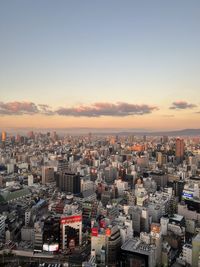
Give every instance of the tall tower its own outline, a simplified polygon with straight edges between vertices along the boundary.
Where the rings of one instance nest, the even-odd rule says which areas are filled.
[[[2,134],[2,142],[5,142],[6,141],[7,135],[5,131],[3,131]]]
[[[184,154],[184,140],[180,138],[177,138],[176,141],[176,145],[175,154],[177,163],[181,163],[183,162]]]

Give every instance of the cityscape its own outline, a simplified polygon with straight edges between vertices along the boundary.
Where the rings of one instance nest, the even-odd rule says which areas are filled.
[[[15,267],[200,267],[200,81],[200,33],[200,2],[183,0],[165,1],[106,0],[48,1],[7,0],[0,2],[0,185],[0,266]]]

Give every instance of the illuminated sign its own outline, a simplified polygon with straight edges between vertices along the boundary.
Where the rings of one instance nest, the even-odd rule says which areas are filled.
[[[192,199],[193,198],[193,194],[191,193],[183,192],[182,197],[188,199]]]
[[[69,224],[79,222],[83,221],[82,220],[82,216],[80,215],[76,215],[78,216],[69,216],[61,219],[61,224]]]
[[[160,233],[160,226],[153,224],[151,226],[151,232],[156,233]]]
[[[109,228],[107,228],[105,232],[107,237],[110,237],[111,235],[111,229]]]
[[[93,227],[91,232],[92,234],[92,236],[98,236],[98,228],[97,227]]]
[[[51,251],[49,252],[58,251],[59,247],[59,244],[53,244],[49,245],[49,251]]]
[[[75,238],[74,240],[73,238],[69,240],[69,242],[68,246],[70,250],[74,250],[76,245]]]
[[[100,220],[100,228],[105,228],[106,227],[106,223],[105,220]]]
[[[49,245],[47,244],[43,244],[43,251],[49,251]]]
[[[59,249],[59,244],[57,243],[53,244],[49,244],[51,245],[47,244],[43,244],[43,251],[54,252],[54,251],[58,251]]]

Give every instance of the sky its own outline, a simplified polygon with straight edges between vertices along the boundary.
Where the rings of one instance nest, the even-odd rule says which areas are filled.
[[[0,128],[14,127],[63,128],[69,127],[126,128],[157,130],[165,130],[191,128],[200,128],[200,15],[200,1],[196,0],[143,1],[125,0],[70,0],[42,0],[1,0],[0,5]]]

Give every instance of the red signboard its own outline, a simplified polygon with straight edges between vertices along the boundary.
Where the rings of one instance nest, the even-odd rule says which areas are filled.
[[[106,227],[106,223],[105,220],[101,220],[100,222],[100,226],[101,228],[105,228]]]
[[[98,236],[98,228],[97,227],[93,227],[92,230],[92,236]]]
[[[111,236],[111,229],[109,228],[107,228],[105,234],[106,232],[106,236],[109,237]]]
[[[81,222],[82,220],[82,216],[81,215],[78,215],[74,216],[69,216],[61,219],[61,224],[68,224],[77,222]]]

